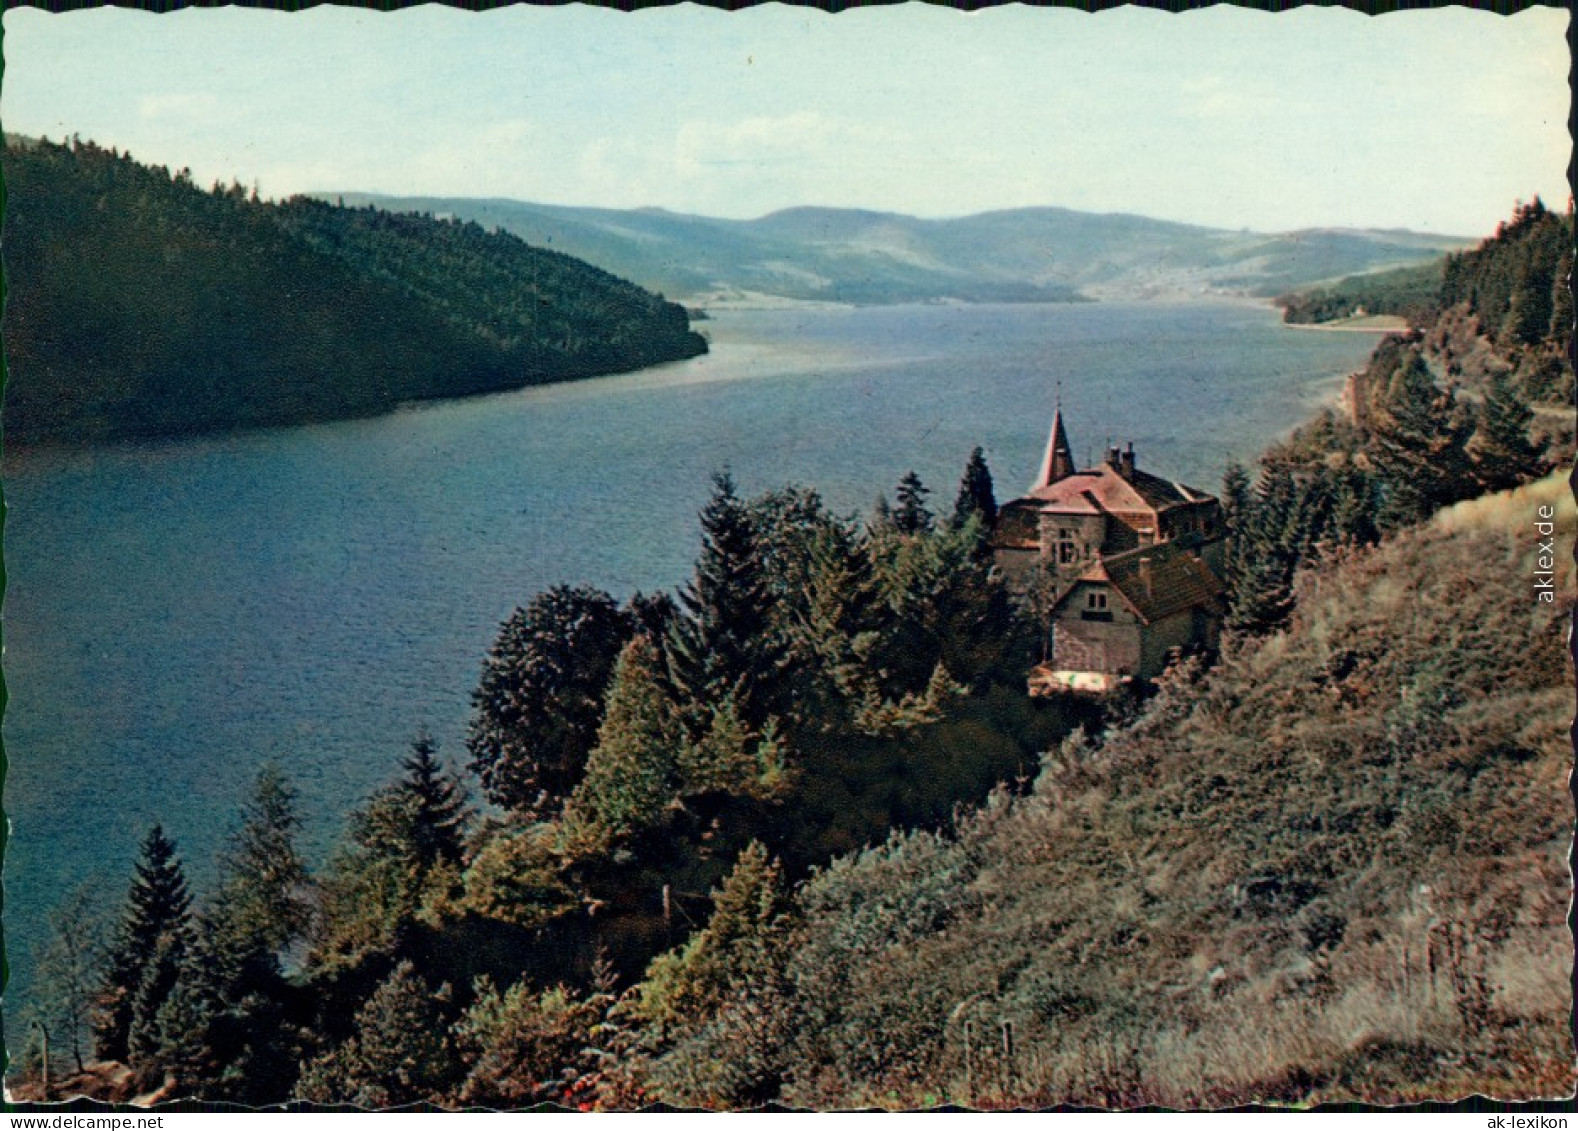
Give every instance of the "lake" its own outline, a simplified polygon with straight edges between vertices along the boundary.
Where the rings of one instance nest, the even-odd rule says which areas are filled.
[[[107,910],[118,910],[140,838],[158,820],[178,842],[198,890],[212,878],[210,862],[258,765],[276,759],[303,792],[308,852],[321,861],[351,807],[396,771],[414,733],[425,726],[458,763],[474,680],[498,625],[514,607],[555,582],[589,582],[617,595],[678,585],[688,574],[711,472],[728,466],[746,494],[793,481],[816,487],[837,510],[864,510],[914,468],[946,511],[971,447],[985,447],[1001,502],[1028,487],[1045,441],[1058,381],[1075,455],[1098,459],[1107,443],[1135,442],[1139,466],[1214,492],[1229,458],[1248,460],[1336,392],[1338,376],[1360,366],[1375,342],[1369,335],[1304,333],[1282,327],[1271,307],[1223,301],[1193,304],[816,308],[720,312],[700,326],[715,343],[711,355],[630,375],[411,408],[383,418],[213,437],[7,457],[5,628],[7,808],[14,832],[5,863],[8,955],[21,992],[45,913],[61,893],[87,881]]]

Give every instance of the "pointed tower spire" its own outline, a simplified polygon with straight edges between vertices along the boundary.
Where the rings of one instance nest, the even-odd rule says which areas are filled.
[[[1044,488],[1072,474],[1077,470],[1069,441],[1063,422],[1059,397],[1048,442],[1038,476],[1031,490]]]

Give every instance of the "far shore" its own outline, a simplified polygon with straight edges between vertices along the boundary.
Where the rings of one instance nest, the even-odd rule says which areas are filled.
[[[1406,319],[1398,316],[1379,315],[1360,318],[1343,319],[1327,323],[1303,323],[1283,322],[1286,327],[1297,329],[1330,332],[1374,333],[1378,334],[1403,332],[1409,328]]]

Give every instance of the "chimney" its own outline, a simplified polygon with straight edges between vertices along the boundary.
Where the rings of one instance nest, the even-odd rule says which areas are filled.
[[[1106,461],[1108,465],[1114,468],[1120,468],[1121,460],[1121,451],[1117,446],[1113,446],[1108,449]]]
[[[1138,562],[1138,574],[1140,582],[1147,598],[1154,598],[1151,565],[1151,559],[1147,556],[1142,556]]]
[[[1131,476],[1135,469],[1135,464],[1136,460],[1133,442],[1129,441],[1126,450],[1121,457],[1121,470],[1125,477]]]

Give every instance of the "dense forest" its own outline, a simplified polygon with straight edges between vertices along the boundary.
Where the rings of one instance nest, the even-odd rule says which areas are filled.
[[[1347,416],[1325,413],[1225,481],[1230,627],[1216,664],[1183,659],[1142,695],[1027,699],[1023,676],[1045,629],[1002,585],[985,540],[997,511],[985,458],[972,452],[950,507],[911,474],[865,520],[833,514],[804,487],[742,499],[722,474],[704,511],[695,575],[677,594],[637,594],[625,603],[583,586],[538,593],[506,621],[482,666],[463,770],[419,735],[385,787],[350,816],[340,851],[314,875],[296,847],[296,793],[280,768],[262,769],[207,894],[189,891],[176,845],[151,828],[115,925],[97,924],[85,893],[62,900],[38,977],[38,1014],[52,1024],[59,1089],[115,1098],[467,1107],[801,1106],[1207,1106],[1569,1094],[1574,1087],[1568,901],[1571,563],[1540,556],[1537,535],[1573,536],[1574,511],[1513,367],[1455,389],[1428,325],[1380,343]],[[1541,338],[1523,342],[1483,281],[1450,309],[1495,331],[1507,358],[1560,349],[1568,336],[1549,315]],[[1517,221],[1458,266],[1468,280],[1526,236]],[[17,1094],[39,1096],[36,1048],[12,1082]]]
[[[1427,320],[1436,313],[1441,291],[1443,261],[1346,277],[1334,284],[1279,296],[1275,302],[1284,310],[1284,321],[1291,324],[1321,324],[1366,315],[1392,315],[1402,317],[1414,325]]]
[[[145,166],[124,153],[75,140],[63,145],[7,139],[5,242],[8,291],[4,325],[8,372],[4,425],[9,443],[74,442],[331,419],[387,411],[402,402],[506,389],[632,369],[705,352],[682,308],[577,260],[468,223],[339,207],[304,198],[268,203],[238,184],[200,189],[187,171]]]

